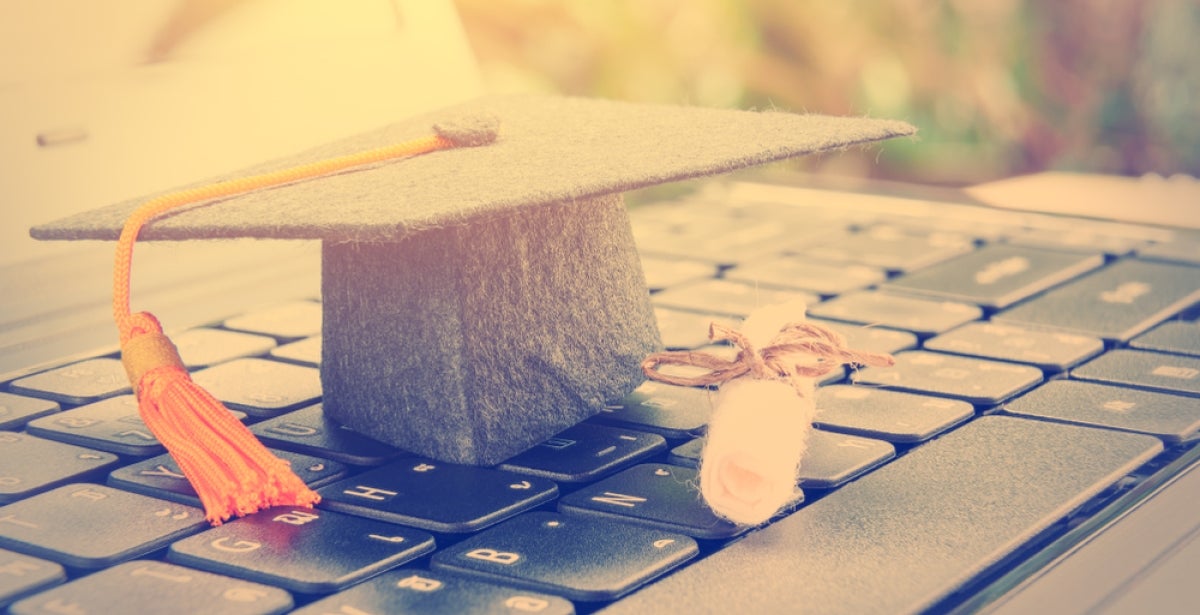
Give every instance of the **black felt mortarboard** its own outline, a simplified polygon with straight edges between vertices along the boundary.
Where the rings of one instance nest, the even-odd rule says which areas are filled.
[[[428,135],[433,125],[471,127],[481,116],[498,121],[498,135],[487,145],[449,149],[260,190],[191,207],[147,224],[139,236],[145,240],[184,240],[238,237],[320,239],[323,243],[323,403],[327,415],[353,429],[412,452],[444,461],[492,465],[528,448],[623,397],[641,382],[640,361],[660,344],[621,192],[915,132],[904,122],[783,113],[722,110],[554,97],[489,97],[419,117],[198,185],[264,173]],[[140,200],[81,214],[32,229],[38,239],[115,239]]]

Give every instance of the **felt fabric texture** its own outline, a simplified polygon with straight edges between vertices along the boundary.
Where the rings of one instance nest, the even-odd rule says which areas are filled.
[[[402,448],[443,461],[491,465],[524,450],[619,399],[640,383],[639,360],[658,347],[658,335],[626,214],[618,192],[913,133],[914,127],[897,121],[640,104],[572,98],[514,96],[479,99],[235,173],[198,182],[195,186],[265,173],[427,136],[434,130],[469,140],[499,127],[497,140],[485,145],[444,150],[257,191],[186,208],[147,223],[139,237],[147,241],[248,237],[323,240],[323,401],[326,412],[349,427]],[[151,195],[36,227],[30,233],[38,239],[117,239],[126,218]]]
[[[322,374],[325,414],[374,438],[437,460],[493,466],[601,410],[606,402],[620,399],[641,383],[640,361],[660,343],[625,207],[619,194],[590,200],[529,207],[471,225],[430,230],[396,242],[366,243],[325,243],[323,255],[324,320]]]
[[[913,133],[915,128],[900,121],[701,108],[559,97],[501,96],[483,98],[239,172],[199,182],[195,186],[256,174],[430,135],[434,124],[472,123],[472,117],[483,113],[500,119],[499,138],[487,146],[452,149],[240,196],[175,213],[149,223],[140,235],[143,240],[245,237],[324,239],[330,241],[390,241],[426,229],[461,223],[527,206],[569,201],[703,175],[720,173],[765,162]],[[128,215],[144,198],[84,213],[32,229],[32,236],[41,239],[115,239]]]

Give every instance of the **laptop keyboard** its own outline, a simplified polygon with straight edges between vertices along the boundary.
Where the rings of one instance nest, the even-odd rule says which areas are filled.
[[[896,354],[896,366],[832,373],[817,391],[818,417],[799,479],[804,499],[763,529],[735,525],[712,515],[694,490],[711,393],[649,382],[602,413],[491,469],[424,460],[327,421],[320,406],[320,305],[314,300],[293,301],[238,315],[174,336],[195,379],[219,397],[325,498],[315,510],[281,506],[211,529],[178,468],[139,419],[120,361],[112,354],[79,360],[5,382],[0,393],[0,607],[15,613],[379,613],[740,611],[754,604],[738,589],[748,587],[845,612],[943,611],[975,600],[971,593],[1011,572],[1020,561],[1166,469],[1196,457],[1200,417],[1200,326],[1195,321],[1200,293],[1199,241],[1178,232],[929,203],[922,204],[752,184],[726,184],[674,201],[639,204],[630,209],[664,343],[670,348],[708,348],[708,322],[735,323],[759,305],[798,298],[809,301],[811,317],[847,336],[852,347]]]

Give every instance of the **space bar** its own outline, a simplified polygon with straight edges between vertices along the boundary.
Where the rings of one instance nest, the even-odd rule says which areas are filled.
[[[608,613],[916,613],[932,607],[976,575],[1001,561],[1037,534],[1162,450],[1161,443],[1153,437],[1000,416],[982,417],[937,440],[923,446],[836,492],[601,611]]]

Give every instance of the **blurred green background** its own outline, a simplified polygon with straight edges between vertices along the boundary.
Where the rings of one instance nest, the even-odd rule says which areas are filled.
[[[805,170],[952,185],[965,184],[1043,170],[1064,170],[1137,175],[1147,173],[1200,175],[1200,1],[1181,0],[456,0],[490,89],[500,92],[533,91],[644,101],[896,118],[919,125],[919,138],[802,161]]]

